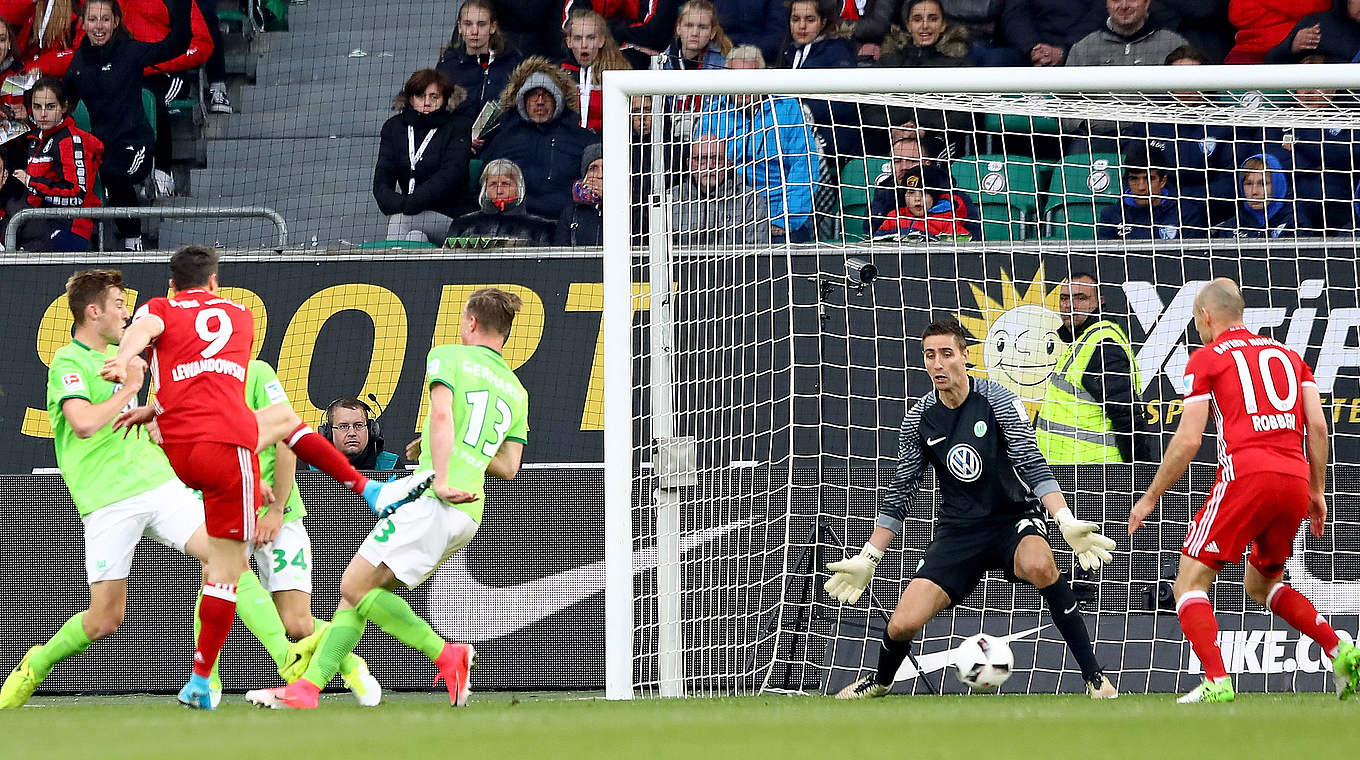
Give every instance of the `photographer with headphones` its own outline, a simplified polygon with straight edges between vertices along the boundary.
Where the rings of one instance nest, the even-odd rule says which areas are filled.
[[[400,455],[383,450],[384,441],[379,420],[374,417],[370,405],[356,398],[340,398],[330,403],[327,408],[327,421],[319,426],[318,432],[329,440],[345,455],[357,470],[394,470],[401,462]]]

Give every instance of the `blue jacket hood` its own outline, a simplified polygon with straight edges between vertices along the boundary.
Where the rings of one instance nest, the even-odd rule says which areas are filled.
[[[1244,160],[1243,164],[1254,159],[1261,159],[1269,170],[1270,188],[1264,214],[1250,207],[1245,200],[1240,201],[1241,209],[1260,226],[1265,227],[1271,226],[1266,221],[1277,214],[1285,204],[1284,199],[1288,196],[1289,184],[1287,175],[1282,169],[1280,161],[1274,156],[1269,153],[1257,153]],[[1239,175],[1237,183],[1237,189],[1241,194],[1243,186],[1243,178]]]

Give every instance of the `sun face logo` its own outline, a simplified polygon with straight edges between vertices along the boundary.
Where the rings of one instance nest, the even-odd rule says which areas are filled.
[[[1045,270],[1041,266],[1022,292],[1004,269],[1001,274],[1001,301],[995,300],[981,285],[970,285],[981,316],[960,314],[960,323],[975,337],[986,336],[982,343],[970,347],[969,363],[985,369],[986,377],[1001,383],[1027,402],[1040,402],[1044,396],[1053,366],[1066,345],[1057,333],[1062,324],[1058,311],[1061,285],[1045,291]]]

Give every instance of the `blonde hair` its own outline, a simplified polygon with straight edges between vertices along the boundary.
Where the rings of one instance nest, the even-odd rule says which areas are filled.
[[[523,306],[522,300],[518,295],[493,287],[477,289],[469,297],[465,307],[466,311],[477,319],[480,324],[488,330],[502,336],[508,336],[514,319]]]
[[[733,61],[751,61],[758,64],[757,68],[766,68],[766,63],[763,54],[759,48],[753,45],[747,44],[743,44],[735,47],[725,55],[729,67]]]
[[[589,8],[575,8],[570,14],[564,32],[569,35],[577,23],[588,20],[595,22],[600,30],[602,42],[597,61],[591,67],[591,78],[592,84],[600,85],[603,71],[616,70],[630,70],[632,67],[622,53],[618,42],[613,36],[604,17]]]
[[[30,44],[41,49],[57,46],[69,46],[71,42],[71,21],[73,14],[73,0],[38,0],[34,10],[34,21],[29,38]],[[50,19],[46,27],[41,24],[48,7],[51,8]]]
[[[721,25],[716,7],[710,0],[688,0],[680,8],[677,14],[677,28],[684,15],[692,12],[709,14],[713,28],[713,36],[711,44],[715,45],[721,54],[726,56],[732,51],[734,44],[726,34]]]

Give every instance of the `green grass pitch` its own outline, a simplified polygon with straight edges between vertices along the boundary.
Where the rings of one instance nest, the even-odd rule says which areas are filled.
[[[852,703],[806,696],[608,702],[593,694],[475,694],[471,706],[455,711],[437,694],[391,694],[380,708],[360,709],[346,694],[324,697],[320,711],[301,713],[255,709],[231,694],[216,713],[198,713],[178,707],[170,696],[35,698],[26,708],[0,713],[0,758],[177,759],[264,758],[283,760],[446,758],[605,758],[712,760],[716,758],[971,758],[1118,758],[1301,757],[1320,749],[1333,758],[1350,755],[1360,734],[1360,700],[1343,703],[1328,695],[1242,695],[1230,705],[1175,705],[1173,695],[1125,696],[1114,702],[1093,702],[1083,695],[902,697]]]

